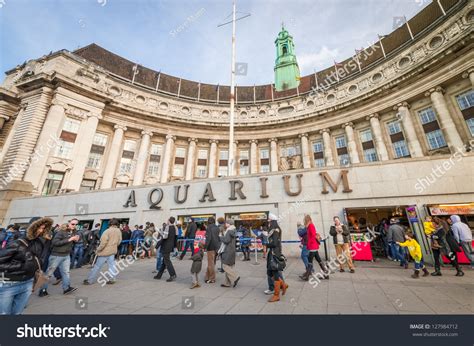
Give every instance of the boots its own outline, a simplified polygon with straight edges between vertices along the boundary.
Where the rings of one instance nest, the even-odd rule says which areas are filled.
[[[442,276],[440,269],[440,267],[436,267],[435,265],[435,270],[432,274],[431,272],[431,276]]]
[[[322,261],[320,262],[319,263],[319,264],[323,272],[324,276],[325,279],[329,279],[329,272],[326,267],[325,263]]]
[[[284,280],[280,279],[281,283],[282,296],[283,294],[284,296],[289,286]]]
[[[415,279],[418,279],[419,277],[419,273],[420,271],[416,269],[415,268],[414,273],[411,277]]]
[[[301,280],[306,281],[308,281],[310,276],[312,273],[312,265],[308,265],[307,269],[306,267],[306,271],[303,275],[299,276]]]
[[[275,302],[280,300],[280,290],[282,282],[282,280],[280,279],[274,282],[274,293],[272,297],[267,301],[269,302]]]
[[[426,268],[425,266],[422,270],[423,270],[423,277],[425,277],[429,275],[429,273],[427,269]]]
[[[460,276],[458,277],[464,276],[464,272],[459,268],[457,268],[457,271],[456,276]]]

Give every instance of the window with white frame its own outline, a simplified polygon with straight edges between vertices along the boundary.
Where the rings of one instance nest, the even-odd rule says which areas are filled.
[[[260,172],[262,173],[266,173],[270,172],[270,152],[269,148],[260,148]]]
[[[124,143],[121,160],[120,161],[120,166],[119,170],[120,174],[130,173],[132,172],[133,164],[133,160],[135,155],[136,147],[136,141],[132,140],[125,140]]]
[[[95,169],[99,169],[101,164],[107,142],[107,136],[103,134],[97,133],[96,133],[93,138],[93,142],[90,153],[88,158],[87,167]]]
[[[244,149],[239,151],[239,173],[240,175],[244,175],[249,174],[249,151],[248,149]]]
[[[160,174],[160,163],[162,154],[163,146],[162,144],[153,143],[150,148],[150,153],[148,165],[148,175],[151,176],[158,177]]]
[[[376,151],[373,139],[372,132],[370,128],[366,128],[368,129],[361,130],[360,133],[360,137],[362,145],[363,150],[364,160],[366,162],[373,162],[378,161],[377,151]]]
[[[320,141],[313,142],[312,146],[313,150],[313,156],[315,167],[323,167],[325,166],[324,149],[323,140],[318,140]]]
[[[173,170],[173,176],[176,177],[184,177],[185,165],[186,152],[186,148],[181,147],[177,147],[175,151],[175,156]]]
[[[218,175],[221,176],[227,176],[228,174],[228,160],[229,154],[227,149],[221,149],[219,153],[219,164]]]
[[[79,130],[81,121],[70,118],[66,118],[63,126],[62,131],[58,140],[58,144],[55,150],[55,156],[66,159],[71,159],[73,147],[76,140],[77,134]]]
[[[336,147],[339,161],[339,164],[344,166],[350,164],[350,159],[347,148],[347,143],[345,135],[341,135],[336,137],[335,138]]]
[[[301,155],[301,146],[298,144],[292,144],[290,145],[282,146],[280,150],[282,158],[283,157],[291,157],[297,155]]]
[[[435,112],[432,107],[428,107],[428,108],[421,110],[418,112],[425,134],[430,150],[433,150],[445,147],[447,146],[444,136],[440,128]]]
[[[471,135],[474,137],[474,90],[469,90],[469,91],[457,96],[456,98],[457,102],[465,120]]]
[[[395,120],[387,123],[387,128],[391,139],[394,156],[396,158],[401,158],[410,156],[406,141],[403,133],[401,124],[399,120]]]
[[[207,176],[208,155],[208,150],[206,149],[199,149],[198,152],[197,168],[196,172],[196,176],[199,178],[206,178]]]

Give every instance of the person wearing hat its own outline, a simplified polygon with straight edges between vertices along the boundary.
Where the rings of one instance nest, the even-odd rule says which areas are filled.
[[[270,213],[268,218],[269,222],[268,244],[267,267],[267,277],[272,279],[274,291],[272,296],[267,302],[275,302],[280,300],[280,289],[284,296],[289,286],[285,283],[283,279],[281,270],[277,270],[273,269],[271,264],[274,256],[280,259],[282,255],[281,236],[281,229],[278,224],[276,215]]]
[[[234,224],[234,220],[229,219],[225,221],[225,229],[224,233],[220,238],[222,245],[218,252],[220,252],[223,265],[223,269],[225,274],[225,283],[220,285],[223,287],[235,287],[240,279],[237,272],[235,271],[236,245],[236,229]]]

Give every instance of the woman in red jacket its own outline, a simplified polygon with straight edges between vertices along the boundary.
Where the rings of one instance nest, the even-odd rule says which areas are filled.
[[[307,248],[309,252],[308,259],[309,264],[305,273],[300,278],[305,281],[308,281],[313,269],[313,259],[315,258],[321,268],[323,272],[324,279],[329,279],[329,272],[326,267],[320,256],[318,251],[319,249],[319,243],[316,237],[317,232],[315,227],[310,216],[305,214],[304,221],[305,226],[307,229]]]

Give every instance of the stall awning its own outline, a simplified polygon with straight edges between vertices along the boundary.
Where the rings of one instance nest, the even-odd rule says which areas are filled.
[[[474,203],[465,203],[461,204],[444,204],[432,205],[428,205],[429,210],[431,215],[435,216],[440,215],[474,215]]]

